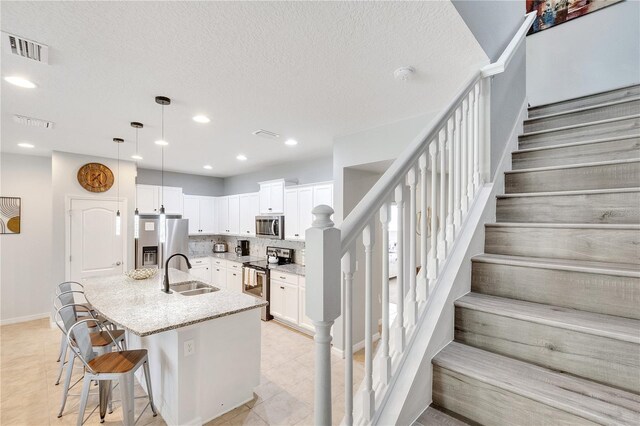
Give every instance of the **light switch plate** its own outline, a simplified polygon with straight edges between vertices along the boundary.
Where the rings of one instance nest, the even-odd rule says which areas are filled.
[[[195,343],[193,339],[191,339],[184,342],[184,356],[186,357],[195,354]]]

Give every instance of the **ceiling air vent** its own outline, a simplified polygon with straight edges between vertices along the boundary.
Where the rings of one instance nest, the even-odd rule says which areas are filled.
[[[253,134],[253,135],[265,138],[272,139],[276,139],[280,137],[280,135],[276,133],[267,130],[261,129],[258,130],[251,133]]]
[[[19,115],[14,115],[14,121],[20,124],[35,127],[46,129],[52,129],[54,124],[52,121],[50,121]]]
[[[46,45],[11,34],[2,32],[3,43],[5,44],[6,51],[19,56],[39,62],[47,64],[48,62],[48,46]]]

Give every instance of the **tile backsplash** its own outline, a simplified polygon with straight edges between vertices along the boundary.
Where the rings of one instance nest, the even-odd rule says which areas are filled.
[[[212,253],[213,245],[217,242],[227,242],[227,247],[229,252],[233,253],[237,244],[237,239],[245,239],[249,241],[250,256],[266,257],[266,247],[271,246],[294,249],[294,263],[304,265],[305,263],[305,242],[299,241],[276,240],[264,238],[223,236],[189,236],[189,256]]]

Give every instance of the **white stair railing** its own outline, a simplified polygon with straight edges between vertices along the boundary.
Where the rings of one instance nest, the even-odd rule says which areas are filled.
[[[333,211],[329,206],[318,206],[312,211],[316,219],[306,233],[307,249],[306,313],[313,320],[316,331],[315,418],[315,425],[330,425],[332,420],[331,401],[331,327],[341,314],[344,322],[345,408],[343,423],[347,425],[375,423],[376,414],[393,385],[428,302],[431,291],[436,284],[456,240],[461,233],[465,218],[480,188],[489,175],[489,163],[485,159],[489,151],[487,98],[490,82],[488,77],[503,71],[535,18],[530,13],[514,38],[498,61],[485,67],[470,78],[450,104],[438,117],[394,162],[338,228],[330,219]],[[365,357],[363,382],[357,394],[353,391],[353,287],[357,244],[362,244],[364,251],[364,278],[365,288],[364,339]],[[390,321],[388,268],[390,205],[395,202],[397,209],[397,240],[398,272],[396,281],[397,301],[395,320]],[[374,286],[381,286],[382,306],[381,340],[375,355],[373,351],[374,324],[373,311]],[[380,241],[382,276],[373,277],[374,247],[376,240]],[[376,235],[378,220],[381,226],[380,235]],[[409,196],[405,201],[405,189]]]

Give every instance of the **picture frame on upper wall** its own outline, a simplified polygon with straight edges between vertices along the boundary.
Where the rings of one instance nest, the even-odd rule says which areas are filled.
[[[21,197],[10,197],[0,196],[0,234],[20,234],[21,230]]]
[[[625,0],[526,0],[526,13],[537,12],[536,17],[527,35],[536,33],[553,27],[596,11],[623,1]]]

